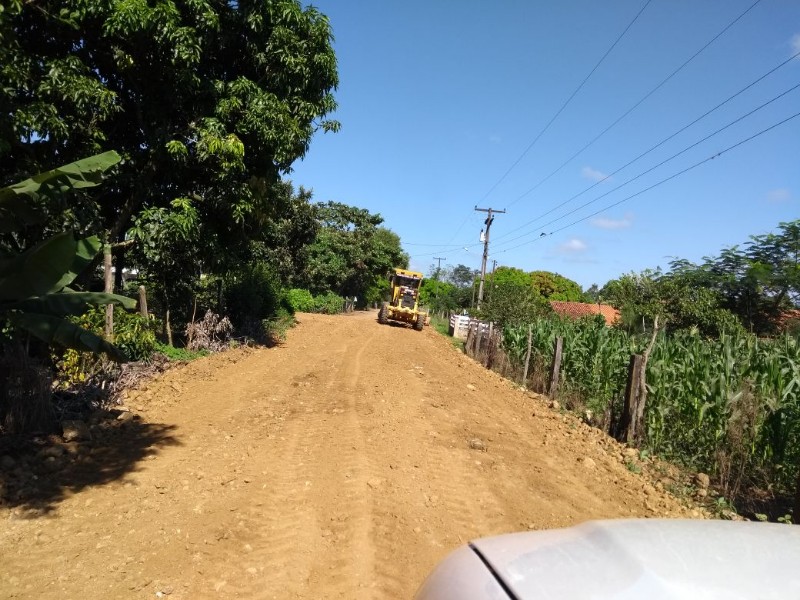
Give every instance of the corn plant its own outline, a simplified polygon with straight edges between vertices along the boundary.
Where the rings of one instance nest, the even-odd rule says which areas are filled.
[[[704,338],[691,330],[668,335],[661,333],[649,359],[647,371],[648,400],[646,407],[647,444],[650,450],[700,469],[720,474],[725,469],[738,471],[728,475],[738,481],[743,474],[768,473],[774,482],[788,485],[800,465],[800,342],[791,336],[766,341],[741,332],[712,339]],[[541,319],[531,324],[533,365],[550,365],[555,337],[564,337],[561,370],[562,390],[567,394],[578,395],[585,406],[598,413],[620,408],[626,384],[629,356],[642,350],[647,340],[590,321],[564,321],[556,319]],[[504,349],[512,361],[522,363],[526,354],[528,326],[505,327],[503,334]]]

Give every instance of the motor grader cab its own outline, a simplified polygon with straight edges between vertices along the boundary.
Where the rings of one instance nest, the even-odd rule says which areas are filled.
[[[383,302],[378,312],[378,322],[385,325],[391,321],[395,321],[412,324],[414,329],[418,331],[423,329],[427,314],[419,309],[419,292],[423,277],[422,273],[396,268],[390,277],[391,301]]]

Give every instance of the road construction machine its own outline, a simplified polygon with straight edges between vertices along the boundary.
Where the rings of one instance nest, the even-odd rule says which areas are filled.
[[[391,301],[383,302],[378,312],[378,322],[385,325],[391,321],[412,324],[414,329],[418,331],[422,330],[428,315],[419,308],[419,292],[423,277],[422,273],[396,268],[390,277]]]

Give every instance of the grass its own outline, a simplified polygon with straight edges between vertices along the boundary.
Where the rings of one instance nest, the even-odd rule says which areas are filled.
[[[168,357],[172,361],[191,361],[211,354],[208,350],[191,351],[185,348],[179,348],[158,342],[156,345],[156,351],[161,353]]]
[[[464,350],[464,340],[453,337],[449,335],[449,320],[436,316],[432,315],[430,319],[430,325],[439,333],[447,337],[455,347],[462,351]]]

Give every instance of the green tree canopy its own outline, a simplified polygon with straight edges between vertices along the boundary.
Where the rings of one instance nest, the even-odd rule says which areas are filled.
[[[383,218],[366,210],[336,202],[315,204],[316,217],[319,227],[315,240],[307,249],[307,266],[301,277],[302,286],[317,294],[332,291],[342,296],[357,296],[361,302],[377,302],[388,286],[388,275],[394,267],[406,268],[408,264],[408,255],[403,252],[399,238],[396,234],[382,226]]]
[[[583,295],[581,288],[579,284],[559,274],[546,271],[534,271],[529,274],[532,285],[538,292],[542,296],[548,300],[579,302],[582,301]]]
[[[201,244],[195,238],[196,257],[221,270],[250,252],[250,241],[259,239],[265,224],[273,217],[274,184],[308,148],[315,130],[337,130],[338,123],[325,118],[336,108],[332,93],[339,81],[328,19],[312,7],[303,8],[297,0],[265,0],[258,2],[219,2],[215,0],[164,0],[157,2],[122,0],[44,0],[6,3],[0,21],[0,185],[107,148],[114,148],[124,157],[113,186],[107,186],[100,203],[85,198],[71,207],[71,217],[85,229],[110,232],[111,241],[122,241],[133,222],[155,214],[144,211],[187,212],[173,202],[191,203],[204,236]],[[54,228],[64,220],[63,213],[51,215]]]

